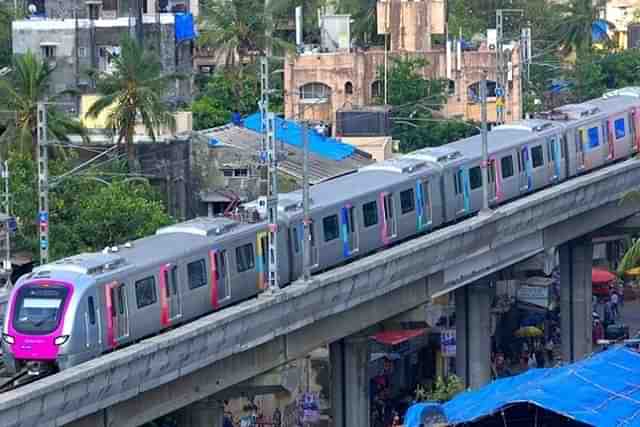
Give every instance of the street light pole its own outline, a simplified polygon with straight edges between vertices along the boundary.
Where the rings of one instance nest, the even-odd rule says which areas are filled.
[[[483,71],[480,89],[481,105],[481,116],[482,126],[481,130],[482,142],[482,161],[481,165],[483,196],[483,202],[482,213],[488,213],[489,211],[488,175],[488,145],[487,122],[487,70]]]
[[[45,102],[38,102],[37,107],[37,132],[38,174],[38,186],[39,226],[40,265],[48,263],[49,255],[49,233],[48,229],[49,211],[48,188],[48,158],[47,135],[47,106]]]
[[[304,281],[308,281],[310,278],[311,253],[310,236],[310,228],[311,224],[309,212],[310,208],[309,185],[309,156],[308,131],[307,124],[304,120],[302,123],[302,134],[304,155],[303,158],[303,275]]]

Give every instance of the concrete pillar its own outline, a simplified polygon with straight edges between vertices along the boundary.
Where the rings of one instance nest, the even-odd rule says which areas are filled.
[[[223,427],[224,408],[222,403],[216,399],[210,398],[201,400],[181,409],[177,415],[177,427]]]
[[[591,301],[592,289],[591,274],[593,254],[593,249],[590,237],[584,237],[567,242],[559,247],[560,269],[560,305],[562,352],[564,360],[570,362],[576,361],[591,353],[592,349],[592,306]]]
[[[489,286],[476,284],[462,287],[455,291],[456,322],[456,369],[457,375],[464,379],[466,387],[477,388],[481,387],[490,381],[491,371],[490,365],[491,337],[490,309],[493,291]]]
[[[334,427],[369,427],[369,378],[368,374],[369,358],[368,336],[356,335],[330,344],[330,354],[332,390],[332,410]]]

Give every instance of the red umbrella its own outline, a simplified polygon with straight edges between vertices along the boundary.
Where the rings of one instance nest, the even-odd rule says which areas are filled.
[[[592,284],[607,284],[611,282],[616,280],[616,276],[612,273],[604,269],[592,268]]]

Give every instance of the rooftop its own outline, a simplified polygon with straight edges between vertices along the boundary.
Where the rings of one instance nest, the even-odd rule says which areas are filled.
[[[333,160],[311,152],[309,156],[309,180],[312,185],[332,178],[350,173],[374,162],[369,155],[354,148],[352,153],[341,160]],[[230,147],[246,151],[248,155],[257,155],[259,150],[262,137],[260,133],[255,132],[249,129],[229,124],[224,126],[201,131],[194,132],[195,137],[205,138],[209,141],[216,141],[212,149],[219,147]],[[278,167],[280,171],[297,179],[302,179],[303,165],[303,150],[296,146],[285,144],[281,142],[281,149],[286,155],[279,163]]]

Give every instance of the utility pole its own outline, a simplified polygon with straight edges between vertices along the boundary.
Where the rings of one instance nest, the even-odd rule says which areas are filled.
[[[269,112],[269,74],[268,57],[261,57],[261,96],[260,107],[263,130],[260,158],[262,164],[267,164],[267,189],[266,194],[267,200],[268,228],[268,274],[269,292],[274,293],[279,290],[278,277],[278,256],[277,252],[278,248],[277,240],[278,226],[278,185],[277,180],[278,150],[275,138],[275,117],[274,113]]]
[[[482,162],[481,164],[483,196],[483,202],[482,213],[489,213],[488,186],[488,145],[487,122],[487,71],[485,70],[482,77],[480,89],[481,105],[481,112],[482,130],[481,134],[482,140]]]
[[[303,159],[303,275],[304,281],[308,281],[310,277],[311,256],[310,233],[311,222],[310,215],[309,173],[309,155],[308,130],[307,123],[303,120],[302,127],[303,151],[304,152]]]
[[[38,180],[38,191],[39,219],[40,251],[40,265],[48,263],[49,257],[49,224],[48,177],[48,157],[47,134],[47,107],[45,102],[38,102],[37,107],[37,124]]]
[[[8,167],[8,161],[3,161],[1,175],[4,182],[4,193],[2,199],[3,206],[2,211],[6,216],[0,234],[0,256],[1,260],[0,277],[2,282],[2,286],[6,287],[11,286],[11,275],[12,271],[11,254],[11,234],[15,229],[15,219],[11,217],[10,204],[9,172]]]
[[[390,2],[388,0],[385,4],[385,18],[384,51],[384,104],[387,105],[388,103],[388,62],[389,48],[388,44],[389,36],[389,21],[390,17],[389,10],[389,6]]]
[[[504,52],[505,36],[505,16],[512,16],[517,15],[524,16],[524,9],[496,9],[496,54],[497,66],[496,106],[497,108],[496,121],[499,125],[505,122],[505,112],[507,108],[507,99],[509,98],[508,87],[509,80],[508,76],[509,70],[508,66],[511,62],[511,58],[507,58]],[[519,37],[519,34],[507,33],[509,41]]]

